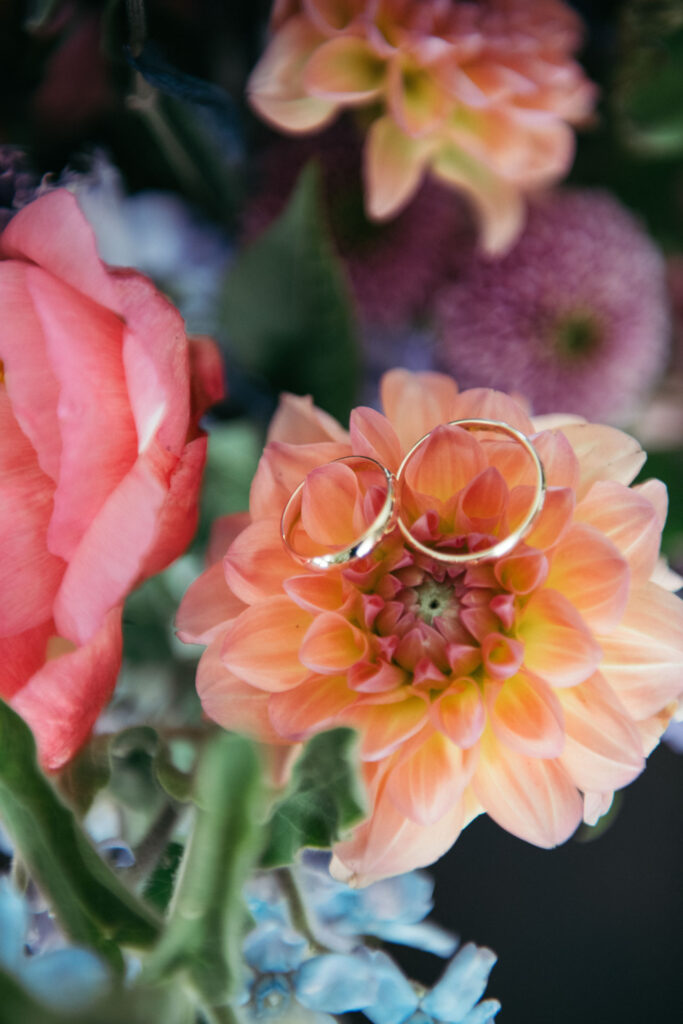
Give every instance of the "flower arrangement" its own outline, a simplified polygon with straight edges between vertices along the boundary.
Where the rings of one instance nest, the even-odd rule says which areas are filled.
[[[137,2],[99,12],[82,0],[0,11],[0,55],[11,82],[0,107],[0,1024],[490,1024],[494,1020],[638,1024],[676,1016],[679,909],[674,867],[682,854],[676,808],[683,681],[680,321],[683,212],[680,202],[680,19],[675,5],[586,5],[563,0],[289,0],[254,6]]]

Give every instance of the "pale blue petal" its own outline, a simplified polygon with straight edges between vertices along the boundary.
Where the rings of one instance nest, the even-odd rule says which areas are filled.
[[[413,987],[393,961],[384,952],[366,952],[367,959],[371,962],[377,984],[377,998],[375,1003],[364,1010],[365,1015],[375,1024],[403,1024],[418,1007],[418,999]]]
[[[21,973],[21,981],[32,994],[46,1005],[61,1011],[79,1011],[104,995],[109,987],[110,979],[108,971],[99,959],[87,951],[76,948],[67,948],[33,958],[26,958]]]
[[[326,954],[307,960],[298,970],[295,981],[295,990],[298,1001],[309,1009],[336,1014],[362,1009],[371,1005],[377,998],[377,983],[372,965],[365,958],[340,954]]]
[[[496,999],[488,999],[478,1004],[463,1020],[461,1024],[491,1024],[501,1007],[501,1005]]]
[[[469,943],[462,948],[449,964],[440,980],[433,989],[422,1001],[421,1006],[426,1013],[448,1024],[460,1024],[482,996],[487,986],[489,974],[497,958],[491,950]]]
[[[24,938],[28,924],[28,914],[24,900],[18,893],[14,891],[7,878],[0,878],[0,963],[7,971],[16,972],[19,968],[24,957]]]
[[[276,921],[265,921],[248,935],[243,948],[245,960],[251,967],[262,973],[288,973],[296,969],[304,960],[308,945],[304,937]]]
[[[375,926],[372,931],[365,934],[372,934],[386,941],[419,949],[441,957],[450,957],[458,947],[458,938],[438,925],[427,923],[408,924],[388,922]]]

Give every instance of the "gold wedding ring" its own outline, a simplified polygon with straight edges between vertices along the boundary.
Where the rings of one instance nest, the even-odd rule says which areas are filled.
[[[495,431],[501,432],[519,443],[529,456],[534,467],[536,476],[533,498],[529,509],[515,530],[488,548],[460,553],[447,551],[424,544],[414,536],[402,517],[400,507],[397,514],[396,523],[407,544],[412,548],[440,562],[448,564],[471,564],[496,559],[508,554],[530,530],[544,504],[546,489],[544,469],[538,454],[528,438],[520,431],[504,422],[484,419],[462,419],[449,422],[443,426],[455,426],[470,430]],[[396,487],[400,506],[401,489],[405,482],[405,472],[410,460],[432,435],[431,430],[413,446],[404,458],[396,475]]]
[[[375,549],[387,533],[394,529],[396,514],[396,492],[394,475],[378,461],[367,456],[350,455],[335,460],[325,465],[346,464],[360,473],[374,472],[386,487],[386,495],[382,506],[372,522],[350,544],[328,551],[314,551],[315,545],[303,533],[301,523],[302,504],[308,477],[297,486],[286,503],[281,519],[281,537],[289,553],[300,563],[310,568],[324,570],[344,565],[352,561],[365,557]],[[305,543],[309,550],[303,550]],[[294,536],[298,532],[298,541]]]

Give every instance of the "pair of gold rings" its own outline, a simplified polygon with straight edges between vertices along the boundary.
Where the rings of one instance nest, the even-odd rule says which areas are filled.
[[[383,538],[397,527],[408,545],[415,550],[445,564],[474,564],[499,558],[510,552],[526,536],[543,507],[546,491],[546,481],[542,463],[528,436],[505,422],[484,419],[459,419],[443,425],[447,427],[457,427],[470,431],[500,432],[518,444],[529,457],[534,473],[533,492],[528,509],[514,529],[488,547],[465,551],[450,551],[429,544],[414,534],[415,524],[410,525],[403,515],[398,498],[405,480],[407,469],[416,454],[435,432],[429,431],[407,453],[395,475],[373,457],[356,455],[344,456],[326,465],[344,465],[375,481],[380,481],[385,491],[384,500],[368,526],[360,530],[350,543],[336,546],[331,550],[313,550],[314,545],[302,544],[302,506],[305,499],[304,492],[311,474],[297,486],[286,503],[281,520],[281,534],[284,545],[296,560],[310,568],[324,570],[344,565],[367,556],[380,544]]]

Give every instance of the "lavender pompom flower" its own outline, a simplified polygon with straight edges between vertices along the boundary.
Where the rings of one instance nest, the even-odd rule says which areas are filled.
[[[484,386],[521,392],[530,402],[535,413],[564,412],[619,423],[628,422],[665,367],[669,337],[669,321],[664,260],[637,220],[609,194],[591,190],[566,190],[538,199],[530,210],[527,227],[518,244],[502,259],[493,261],[475,256],[456,280],[443,288],[436,302],[437,363],[457,378],[461,387]]]

